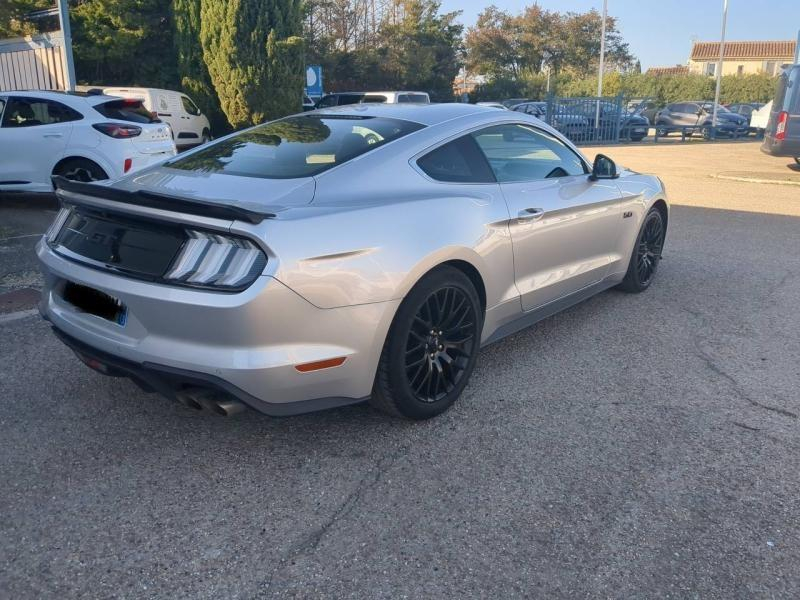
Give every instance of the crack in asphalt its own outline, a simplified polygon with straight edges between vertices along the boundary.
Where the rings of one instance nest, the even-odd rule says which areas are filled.
[[[742,389],[738,381],[721,367],[717,363],[714,358],[707,353],[701,346],[700,329],[698,328],[691,338],[695,348],[695,355],[703,361],[707,368],[729,382],[737,396],[746,401],[755,407],[791,418],[798,419],[798,414],[789,410],[765,404],[754,399]],[[697,318],[702,321],[702,327],[706,329],[710,327],[707,319],[705,315],[699,312],[686,307],[682,307],[684,311]],[[790,272],[784,276],[778,284],[773,288],[772,293],[786,282],[793,274]]]
[[[262,586],[268,589],[272,587],[275,578],[289,561],[314,552],[324,537],[336,524],[350,515],[358,503],[365,491],[372,488],[379,483],[383,476],[409,449],[408,444],[400,447],[395,451],[384,455],[378,460],[370,471],[361,478],[355,487],[327,520],[321,525],[313,530],[296,543],[278,560],[276,565]]]

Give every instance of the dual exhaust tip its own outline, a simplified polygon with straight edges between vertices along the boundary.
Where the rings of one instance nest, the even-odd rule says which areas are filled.
[[[176,393],[175,398],[181,404],[189,408],[200,411],[207,411],[225,417],[229,417],[246,410],[246,405],[235,399],[223,396],[210,389],[200,388],[187,388]]]

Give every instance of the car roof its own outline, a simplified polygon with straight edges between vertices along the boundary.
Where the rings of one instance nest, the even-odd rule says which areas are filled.
[[[0,92],[0,94],[9,95],[17,95],[32,98],[38,98],[56,100],[60,101],[66,104],[79,104],[84,102],[94,106],[106,101],[119,100],[119,97],[85,92],[70,92],[51,90],[10,90],[12,91]]]
[[[430,126],[461,117],[488,111],[494,113],[495,109],[489,107],[463,103],[421,104],[410,103],[405,104],[363,103],[320,109],[314,112],[320,114],[384,117],[411,121]]]

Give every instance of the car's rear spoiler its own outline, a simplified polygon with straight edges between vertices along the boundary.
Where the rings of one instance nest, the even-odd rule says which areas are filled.
[[[216,203],[212,201],[200,201],[143,190],[128,191],[108,186],[79,182],[67,179],[61,176],[53,176],[52,180],[56,189],[92,197],[163,210],[167,210],[207,217],[243,221],[254,224],[260,223],[266,219],[276,217],[274,213],[266,211],[262,212],[233,205]]]

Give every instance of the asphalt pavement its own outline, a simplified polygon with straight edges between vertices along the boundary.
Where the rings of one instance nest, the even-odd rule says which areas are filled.
[[[661,165],[674,202],[664,260],[651,290],[637,296],[611,290],[484,350],[465,394],[451,411],[424,424],[395,420],[361,406],[280,420],[249,413],[229,419],[196,412],[140,391],[129,381],[105,378],[83,366],[36,315],[0,321],[0,597],[9,598],[800,598],[800,459],[799,446],[800,316],[800,194],[786,187],[717,180],[707,174],[673,181],[666,162],[671,148],[616,149],[629,167],[639,160]],[[0,279],[1,291],[37,286],[22,239],[6,239],[41,224],[40,209],[0,206],[0,251]],[[733,209],[726,207],[722,186],[730,186]]]

